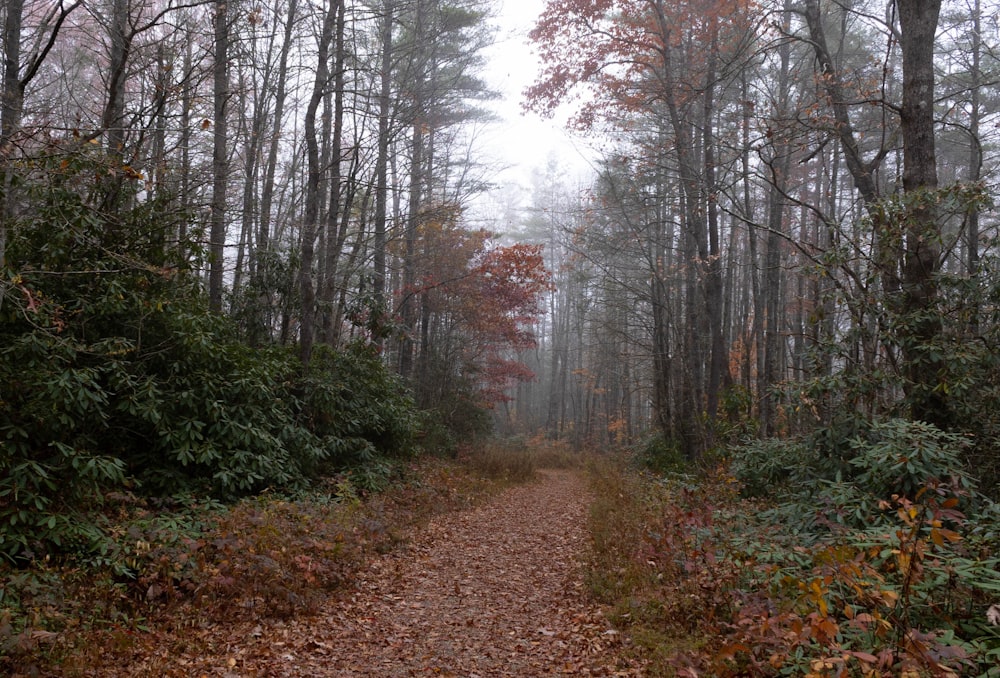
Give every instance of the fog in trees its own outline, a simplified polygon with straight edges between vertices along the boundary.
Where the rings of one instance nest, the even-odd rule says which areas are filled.
[[[858,433],[880,418],[903,417],[972,436],[966,456],[990,487],[997,482],[994,275],[998,45],[997,9],[983,0],[937,3],[894,2],[877,9],[831,2],[548,2],[531,36],[543,64],[525,104],[541,114],[569,106],[573,126],[602,149],[594,175],[571,183],[557,161],[538,170],[525,206],[501,211],[482,198],[495,176],[474,142],[493,93],[482,76],[483,55],[493,36],[490,4],[476,0],[138,2],[53,3],[19,0],[3,6],[4,90],[0,134],[0,248],[8,339],[45,338],[37,364],[63,349],[70,369],[94,370],[95,400],[133,416],[140,380],[112,389],[109,363],[172,393],[175,375],[157,359],[197,335],[231,359],[223,374],[254,355],[296,356],[267,377],[299,398],[323,392],[331,400],[293,408],[314,435],[342,403],[310,380],[329,378],[331,357],[354,353],[407,396],[426,421],[411,428],[455,440],[488,430],[566,440],[578,448],[654,443],[690,462],[703,462],[740,440]],[[234,477],[198,428],[186,444],[201,449],[217,486],[233,489]],[[368,437],[344,433],[352,442],[326,455],[352,461],[370,453]],[[140,468],[129,450],[108,455],[108,478]],[[64,445],[92,421],[85,407],[65,417]],[[187,417],[211,428],[221,416],[209,406]],[[30,409],[23,387],[3,401]],[[102,441],[117,425],[108,424],[85,435]],[[262,486],[269,472],[257,471],[244,490]],[[160,412],[127,430],[156,428]],[[69,457],[51,461],[65,473],[73,466]],[[36,388],[57,377],[42,370]]]
[[[837,428],[859,430],[876,417],[903,416],[976,435],[973,453],[988,487],[997,481],[995,420],[980,408],[991,395],[992,326],[983,324],[992,287],[989,263],[997,221],[988,209],[996,182],[996,140],[983,122],[998,116],[985,84],[997,78],[997,25],[983,3],[889,3],[877,10],[839,3],[667,3],[649,0],[635,3],[548,3],[531,36],[545,64],[537,82],[525,92],[529,105],[544,114],[569,105],[580,131],[602,141],[604,159],[598,176],[584,190],[551,182],[536,188],[530,215],[544,214],[560,244],[551,266],[561,280],[543,328],[536,399],[569,407],[572,428],[550,418],[547,434],[602,444],[619,436],[634,441],[654,430],[681,455],[694,460],[725,443],[753,437],[796,436]],[[566,375],[588,395],[564,399],[563,348],[575,331],[581,333]]]

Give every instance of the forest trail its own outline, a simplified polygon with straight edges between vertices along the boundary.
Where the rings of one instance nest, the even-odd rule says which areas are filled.
[[[538,480],[510,488],[476,509],[437,516],[400,549],[379,557],[359,572],[355,584],[317,616],[270,623],[214,644],[219,656],[188,657],[176,675],[273,676],[402,677],[406,676],[517,677],[560,675],[587,676],[639,676],[643,672],[620,657],[621,641],[596,606],[588,602],[582,578],[581,558],[587,549],[586,517],[591,497],[580,474],[563,470],[542,470]]]

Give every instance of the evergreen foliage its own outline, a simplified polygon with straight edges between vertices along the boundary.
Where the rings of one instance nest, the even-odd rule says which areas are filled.
[[[275,487],[294,488],[321,474],[405,452],[410,446],[416,420],[410,397],[369,346],[359,342],[340,351],[323,351],[305,374],[292,349],[285,347],[252,348],[240,341],[233,321],[207,311],[207,302],[198,280],[185,269],[175,234],[183,214],[168,214],[158,202],[133,202],[133,207],[106,213],[94,204],[88,191],[87,174],[103,167],[98,160],[79,153],[37,166],[27,195],[30,205],[11,229],[0,311],[0,553],[13,559],[68,549],[100,549],[101,537],[92,518],[107,492],[128,489],[153,496],[192,492],[228,499]]]
[[[887,667],[897,670],[920,667],[941,675],[996,675],[989,668],[1000,654],[997,635],[986,614],[1000,585],[996,524],[997,504],[977,493],[975,481],[963,463],[970,439],[925,423],[895,418],[868,422],[844,422],[801,439],[752,442],[735,451],[732,469],[748,496],[767,499],[768,507],[749,518],[750,528],[726,548],[733,561],[758,565],[752,580],[734,579],[733,588],[749,591],[744,616],[764,599],[787,601],[774,623],[775,628],[799,624],[810,630],[792,648],[778,642],[772,650],[764,650],[772,641],[749,633],[733,645],[740,648],[726,656],[729,671],[774,651],[784,669],[796,673],[832,656],[862,668]],[[767,525],[767,537],[758,530]]]

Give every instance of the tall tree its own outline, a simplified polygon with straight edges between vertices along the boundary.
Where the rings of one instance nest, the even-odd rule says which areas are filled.
[[[300,329],[300,357],[305,366],[310,362],[314,342],[316,313],[315,304],[314,263],[315,247],[322,200],[321,185],[323,171],[316,128],[316,114],[325,97],[330,78],[329,67],[329,53],[339,13],[337,3],[332,3],[325,13],[319,37],[317,52],[317,64],[312,92],[305,114],[305,137],[308,173],[306,186],[305,207],[301,240],[301,257],[299,275],[299,284],[301,300]]]
[[[272,206],[280,143],[283,128],[286,124],[284,113],[288,90],[288,62],[293,44],[293,29],[297,19],[297,0],[289,0],[286,12],[281,49],[275,80],[275,89],[272,127],[268,135],[268,147],[261,190],[259,230],[257,238],[257,246],[260,252],[258,260],[262,254],[265,257],[271,246],[272,214]]]
[[[344,158],[345,84],[347,66],[346,19],[346,0],[335,0],[336,21],[333,72],[333,110],[331,146],[332,150],[329,199],[327,214],[325,249],[325,265],[321,273],[319,300],[323,310],[321,332],[323,340],[333,343],[337,335],[333,327],[339,320],[340,313],[335,310],[336,279],[339,266],[339,261],[348,233],[349,205],[342,205],[342,199],[351,194],[350,190],[345,191],[343,169]]]
[[[381,53],[379,63],[378,115],[377,154],[375,173],[375,199],[372,288],[374,297],[378,306],[385,306],[386,284],[386,246],[388,214],[390,129],[392,98],[393,64],[393,36],[395,5],[394,0],[385,0],[381,19],[380,38]]]
[[[4,74],[2,96],[0,100],[0,270],[4,267],[6,262],[7,224],[10,212],[9,202],[11,188],[13,184],[13,173],[8,167],[8,157],[11,152],[10,146],[20,115],[24,91],[20,76],[20,48],[23,12],[23,0],[11,0],[7,5],[4,26]]]
[[[762,335],[762,343],[758,347],[761,357],[758,385],[761,431],[764,436],[772,436],[776,431],[777,405],[773,388],[780,383],[785,361],[783,345],[782,253],[787,235],[785,225],[788,203],[787,197],[792,163],[791,132],[784,123],[791,117],[790,78],[791,43],[784,40],[778,47],[779,63],[772,116],[776,123],[770,130],[769,141],[764,159],[769,178],[765,248],[762,282],[763,303],[760,307],[762,316],[758,321]],[[782,24],[785,31],[790,28],[791,14],[790,2],[786,0],[782,14]]]
[[[981,178],[983,160],[980,135],[982,80],[982,11],[981,0],[974,0],[972,11],[971,75],[970,92],[970,114],[969,129],[970,145],[969,168],[969,182],[978,183]],[[976,204],[969,209],[967,231],[967,269],[970,276],[978,276],[979,263],[980,209]],[[974,333],[978,331],[978,308],[974,312],[971,329]]]
[[[948,424],[947,406],[938,382],[942,367],[931,346],[941,331],[940,320],[934,309],[937,293],[936,275],[941,263],[941,231],[936,207],[938,182],[935,149],[934,107],[935,99],[934,51],[941,4],[940,0],[896,0],[900,26],[900,43],[903,65],[903,86],[900,113],[903,148],[903,188],[907,198],[903,218],[905,244],[902,279],[904,325],[901,330],[903,354],[910,389],[911,417],[944,427]]]
[[[415,344],[413,334],[416,324],[416,303],[414,289],[416,277],[415,262],[417,231],[423,208],[423,194],[425,187],[425,132],[428,128],[428,112],[425,107],[428,54],[427,46],[429,42],[426,28],[428,8],[428,0],[415,0],[411,41],[414,48],[411,67],[407,71],[412,121],[411,126],[410,180],[407,212],[403,234],[402,281],[402,297],[399,303],[399,313],[404,330],[404,335],[400,343],[398,369],[404,379],[412,378]]]
[[[228,0],[215,0],[213,22],[214,36],[213,85],[213,132],[212,187],[209,252],[210,256],[209,287],[209,308],[216,312],[221,312],[223,307],[225,249],[227,230],[226,218],[227,190],[229,175],[228,136],[229,72],[229,27]]]

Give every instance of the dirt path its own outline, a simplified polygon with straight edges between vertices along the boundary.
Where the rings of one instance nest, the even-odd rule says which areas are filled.
[[[332,605],[321,616],[253,630],[244,640],[218,649],[218,658],[204,658],[182,669],[184,675],[390,677],[414,676],[519,677],[554,675],[636,676],[642,673],[619,662],[620,639],[594,606],[587,604],[578,560],[586,547],[586,515],[589,496],[579,475],[566,471],[543,471],[540,480],[510,489],[479,509],[439,516],[406,547],[376,560],[360,573],[356,588],[340,602]]]
[[[395,676],[445,675],[464,676],[615,675],[611,667],[617,639],[597,610],[585,603],[578,558],[586,546],[585,524],[588,496],[579,476],[565,471],[544,471],[542,480],[512,489],[475,511],[441,516],[406,550],[375,561],[362,576],[354,597],[308,629],[296,624],[287,629],[287,637],[300,639],[286,652],[287,667],[282,675]]]

